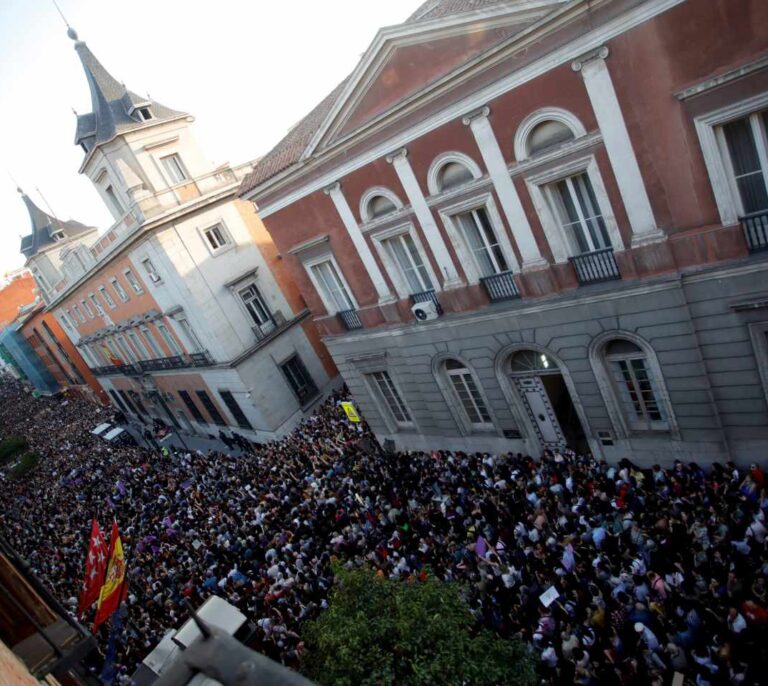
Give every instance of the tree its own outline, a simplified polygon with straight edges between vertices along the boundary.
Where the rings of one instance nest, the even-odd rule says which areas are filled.
[[[302,671],[322,686],[382,686],[390,684],[401,686],[418,686],[430,684],[485,686],[500,684],[507,686],[528,686],[535,683],[535,672],[532,660],[519,640],[503,640],[488,630],[479,628],[456,584],[443,582],[429,576],[423,581],[394,581],[377,576],[368,569],[351,570],[335,569],[337,585],[331,595],[328,609],[316,620],[303,625],[302,633],[307,649],[302,659]]]

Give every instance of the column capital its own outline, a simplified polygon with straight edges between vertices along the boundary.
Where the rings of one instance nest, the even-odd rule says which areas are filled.
[[[578,57],[570,64],[573,71],[577,72],[581,71],[584,65],[595,60],[604,60],[609,56],[610,51],[607,45],[604,45],[585,53]]]
[[[386,157],[386,161],[391,164],[400,159],[405,159],[408,154],[407,148],[403,147],[385,156]]]
[[[466,126],[470,125],[472,121],[481,118],[487,118],[490,113],[490,108],[487,104],[466,114],[462,118],[462,123]]]
[[[341,181],[337,181],[323,188],[323,192],[327,195],[331,195],[333,193],[341,191]]]

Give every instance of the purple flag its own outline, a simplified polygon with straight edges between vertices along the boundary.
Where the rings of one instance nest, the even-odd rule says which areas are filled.
[[[477,539],[475,546],[475,550],[476,554],[480,557],[485,557],[488,549],[487,544],[485,540],[481,534]]]
[[[122,480],[118,480],[116,484],[117,489],[122,496],[124,496],[126,492],[126,489],[124,484]]]

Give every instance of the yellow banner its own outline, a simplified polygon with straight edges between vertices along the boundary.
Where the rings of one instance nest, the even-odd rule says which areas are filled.
[[[125,577],[125,559],[121,539],[118,535],[115,542],[112,556],[109,562],[107,574],[105,581],[100,593],[98,608],[101,609],[102,605],[111,597],[113,593],[119,593]]]
[[[348,401],[342,401],[341,405],[345,412],[348,419],[352,422],[357,423],[361,421],[361,419],[352,403]]]

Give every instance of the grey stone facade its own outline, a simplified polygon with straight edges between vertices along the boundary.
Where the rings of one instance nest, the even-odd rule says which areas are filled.
[[[558,298],[495,304],[473,313],[447,314],[437,320],[331,337],[324,340],[365,417],[381,440],[390,439],[401,449],[451,449],[539,453],[544,444],[506,367],[511,354],[525,347],[556,361],[590,450],[612,462],[626,456],[642,464],[667,464],[678,458],[706,463],[731,459],[741,463],[764,458],[768,439],[768,408],[766,404],[766,335],[759,323],[768,323],[768,262],[757,256],[743,262],[675,276],[588,286]],[[661,374],[653,383],[657,399],[668,408],[666,430],[631,430],[625,420],[626,408],[612,383],[598,343],[612,340],[612,333],[640,344]],[[473,431],[441,370],[441,360],[456,357],[471,370],[492,417],[493,429]],[[412,415],[412,427],[398,427],[370,373],[386,369]]]

